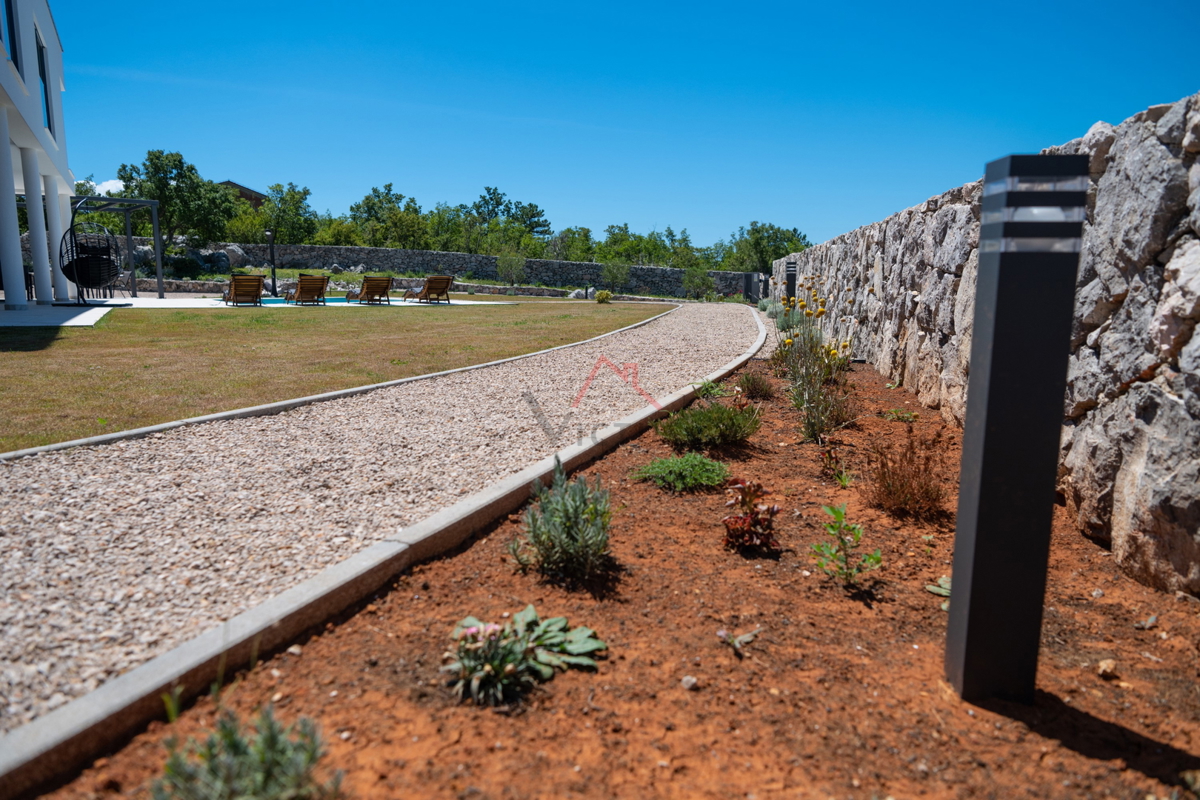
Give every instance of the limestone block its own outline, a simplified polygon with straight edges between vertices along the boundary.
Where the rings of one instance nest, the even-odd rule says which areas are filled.
[[[1160,361],[1167,361],[1176,357],[1190,338],[1200,313],[1200,242],[1190,238],[1174,248],[1174,254],[1168,263],[1164,272],[1164,286],[1149,326],[1150,340],[1157,349],[1157,356]]]
[[[1172,104],[1167,112],[1156,124],[1156,136],[1163,143],[1169,145],[1177,145],[1181,144],[1185,133],[1188,113],[1189,98],[1185,98]]]
[[[928,261],[938,271],[960,275],[971,253],[978,245],[978,227],[973,225],[973,216],[969,205],[960,204],[942,206],[935,216],[935,223],[940,232],[940,244],[934,251]]]
[[[1111,541],[1112,494],[1113,481],[1122,461],[1122,437],[1128,436],[1124,421],[1128,418],[1127,398],[1123,397],[1066,426],[1070,435],[1064,435],[1065,451],[1060,460],[1059,489],[1066,498],[1068,512],[1074,517],[1077,528],[1085,535],[1098,541],[1107,543]]]
[[[1200,152],[1200,94],[1192,96],[1186,118],[1184,135],[1181,141],[1182,149],[1190,154]]]
[[[1121,299],[1127,290],[1129,279],[1163,249],[1169,232],[1181,216],[1187,199],[1187,175],[1180,161],[1153,134],[1153,125],[1122,123],[1110,152],[1111,164],[1098,184],[1096,205],[1081,256],[1086,269],[1094,270],[1114,298]]]
[[[1098,353],[1094,348],[1085,346],[1072,353],[1068,360],[1068,367],[1066,397],[1064,412],[1065,418],[1076,419],[1087,411],[1097,406],[1105,389],[1108,385],[1102,372]]]
[[[1079,154],[1090,156],[1089,170],[1093,180],[1097,180],[1107,169],[1107,157],[1116,138],[1115,128],[1109,123],[1101,121],[1094,124],[1080,142]]]
[[[964,348],[958,337],[952,336],[941,348],[942,369],[940,376],[940,384],[941,408],[943,417],[949,421],[960,426],[964,425],[966,408],[967,366],[969,359],[969,348]]]
[[[1169,112],[1174,104],[1168,103],[1154,105],[1135,115],[1131,119],[1138,122],[1145,122],[1156,123]]]
[[[1158,301],[1161,275],[1149,269],[1132,279],[1126,300],[1112,316],[1112,324],[1099,340],[1099,356],[1100,368],[1111,385],[1119,386],[1139,378],[1143,373],[1156,367],[1160,362],[1156,349],[1151,344],[1147,335]]]
[[[1122,458],[1112,483],[1111,538],[1114,557],[1125,572],[1146,584],[1168,591],[1200,592],[1200,461],[1193,456],[1200,451],[1200,421],[1188,413],[1182,399],[1157,382],[1137,384],[1130,390],[1126,406],[1130,415],[1120,423]]]

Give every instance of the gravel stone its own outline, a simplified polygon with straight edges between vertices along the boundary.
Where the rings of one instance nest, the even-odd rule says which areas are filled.
[[[593,342],[491,367],[424,380],[294,409],[284,414],[187,426],[137,440],[66,450],[0,463],[0,731],[10,731],[317,574],[322,570],[647,404],[626,381],[635,375],[643,391],[659,399],[724,365],[747,349],[758,335],[752,312],[742,305],[688,304],[647,325]],[[599,362],[602,356],[625,373],[625,379]]]

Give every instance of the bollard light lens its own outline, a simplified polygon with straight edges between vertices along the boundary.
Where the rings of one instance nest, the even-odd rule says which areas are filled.
[[[1001,209],[984,211],[981,216],[981,223],[985,225],[1002,222],[1081,222],[1085,220],[1085,209],[1081,207],[1043,206],[1008,206]]]
[[[984,190],[984,197],[1005,192],[1073,192],[1086,191],[1089,187],[1089,177],[1085,175],[1067,176],[1029,176],[1011,175],[1004,178],[985,183]]]
[[[1006,237],[998,239],[986,239],[980,242],[980,253],[996,252],[1009,253],[1031,252],[1052,253],[1077,253],[1081,251],[1081,239],[1070,237]]]

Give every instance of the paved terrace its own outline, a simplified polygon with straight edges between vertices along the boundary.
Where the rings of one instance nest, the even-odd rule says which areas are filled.
[[[26,311],[7,311],[0,309],[0,327],[91,327],[113,309],[126,307],[151,309],[207,308],[211,309],[230,308],[217,296],[189,293],[170,293],[164,299],[142,296],[135,298],[89,299],[86,305],[67,303],[51,305],[30,305]],[[431,304],[393,297],[390,305],[349,303],[339,298],[331,298],[325,307],[335,309],[390,307],[398,308],[431,307]],[[264,298],[264,308],[293,309],[303,307],[295,304],[287,304],[280,298]],[[455,298],[451,305],[492,305],[507,304],[502,301],[474,301]]]
[[[283,414],[187,426],[141,439],[48,453],[0,464],[0,732],[16,728],[319,572],[323,568],[513,473],[646,404],[647,400],[609,368],[601,368],[575,408],[571,408],[601,356],[618,365],[635,362],[641,389],[661,398],[742,355],[758,336],[752,310],[740,305],[687,304],[655,322],[593,342],[511,362],[303,407]]]

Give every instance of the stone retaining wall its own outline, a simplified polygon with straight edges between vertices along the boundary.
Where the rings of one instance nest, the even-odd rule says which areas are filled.
[[[1116,126],[1098,122],[1080,139],[1042,152],[1089,155],[1092,177],[1079,271],[1058,484],[1077,526],[1084,534],[1111,545],[1117,563],[1130,575],[1157,588],[1200,594],[1200,336],[1193,336],[1200,308],[1200,94],[1169,104],[1151,107]],[[950,190],[919,205],[774,263],[773,293],[778,296],[788,258],[798,261],[801,274],[815,276],[832,312],[821,321],[827,334],[840,340],[853,333],[856,353],[914,393],[920,402],[960,425],[964,416],[977,261],[981,182]]]

